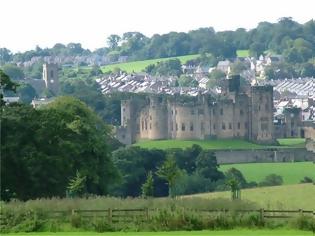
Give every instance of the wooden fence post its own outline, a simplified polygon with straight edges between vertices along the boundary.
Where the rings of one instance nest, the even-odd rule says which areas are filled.
[[[112,210],[110,207],[108,210],[108,219],[109,223],[112,223]]]
[[[73,208],[71,211],[71,212],[72,217],[75,213],[75,210]]]
[[[302,216],[303,216],[303,209],[299,209],[299,215]]]
[[[149,219],[149,209],[147,208],[145,208],[145,215],[147,222]]]
[[[260,217],[263,222],[264,219],[264,208],[261,208],[260,211]]]

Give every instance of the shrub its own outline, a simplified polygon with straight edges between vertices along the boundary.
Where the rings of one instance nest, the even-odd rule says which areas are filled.
[[[260,185],[258,186],[276,186],[281,185],[283,184],[283,180],[282,176],[280,176],[275,174],[271,174],[267,176],[266,176],[264,180],[258,184]]]
[[[102,218],[96,218],[93,223],[93,227],[96,232],[111,232],[116,230],[110,225],[106,219]]]
[[[306,176],[299,182],[302,183],[313,183],[313,179],[307,176]]]
[[[82,222],[83,224],[82,218],[79,214],[75,213],[71,215],[70,218],[70,222],[72,227],[77,228],[81,228],[82,226]]]
[[[309,216],[302,216],[304,215],[297,217],[294,222],[294,226],[299,229],[302,230],[310,230],[314,232],[315,230],[315,219],[313,217]]]

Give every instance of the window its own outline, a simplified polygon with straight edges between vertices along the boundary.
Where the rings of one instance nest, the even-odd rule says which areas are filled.
[[[259,104],[258,109],[260,112],[260,106]]]
[[[190,122],[190,131],[193,131],[194,127],[193,128],[193,124],[194,123]]]
[[[225,130],[226,129],[225,124],[226,123],[222,123],[222,129]]]
[[[54,71],[52,69],[50,72],[50,77],[53,78],[54,76]]]
[[[213,127],[214,131],[216,129],[216,125],[214,123]]]
[[[198,109],[198,113],[201,115],[205,114],[204,113],[204,110],[202,109]]]
[[[150,115],[149,119],[150,117],[150,120],[152,120],[152,116]]]
[[[238,129],[240,129],[240,122],[238,122]]]
[[[173,122],[171,122],[171,131],[173,131]]]
[[[266,123],[262,123],[261,126],[261,130],[263,131],[268,130],[268,124]]]
[[[145,119],[145,130],[147,130],[147,121]]]
[[[215,113],[215,109],[213,109],[213,115],[217,114]]]
[[[245,121],[244,126],[247,130],[248,126],[248,123],[246,122]]]
[[[176,122],[176,131],[178,131],[178,124]]]
[[[223,109],[221,107],[220,111],[220,114],[223,115]]]
[[[152,127],[151,123],[149,123],[149,124],[149,128],[151,131]]]
[[[177,115],[177,110],[175,110],[175,115]]]
[[[232,129],[232,125],[233,124],[229,123],[229,129]]]
[[[185,131],[185,125],[186,124],[182,123],[181,130],[184,131]]]
[[[123,112],[125,112],[125,108],[123,108]]]
[[[201,132],[204,131],[204,123],[202,121],[200,125],[201,129]]]
[[[242,117],[244,113],[242,109],[240,110],[240,114]]]
[[[142,119],[141,125],[143,131],[144,129],[144,121]]]

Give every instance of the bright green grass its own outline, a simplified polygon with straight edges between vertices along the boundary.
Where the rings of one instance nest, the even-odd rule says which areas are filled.
[[[148,236],[146,235],[153,236],[182,236],[180,235],[189,236],[191,235],[196,236],[203,236],[207,235],[214,236],[269,236],[301,236],[314,235],[310,232],[305,231],[289,230],[278,229],[272,230],[256,230],[240,229],[235,230],[213,231],[203,230],[205,231],[183,231],[161,232],[110,232],[106,233],[86,232],[72,232],[44,233],[22,233],[8,234],[11,235],[17,235],[38,236],[42,235],[49,236],[74,236],[78,235],[87,236]]]
[[[297,139],[294,143],[290,138],[288,142],[286,139],[282,139],[282,146],[266,146],[252,143],[244,140],[230,139],[220,139],[218,140],[141,140],[133,145],[138,146],[145,148],[150,148],[148,149],[155,148],[159,149],[180,148],[185,148],[190,147],[194,144],[200,145],[204,149],[238,149],[236,150],[243,149],[256,149],[273,148],[296,147],[302,147],[306,144],[300,142],[304,139]]]
[[[268,175],[272,174],[276,174],[282,176],[285,184],[296,184],[300,182],[305,176],[311,177],[311,178],[315,179],[315,165],[311,162],[297,162],[293,163],[257,163],[235,164],[231,164],[221,165],[220,168],[221,171],[225,171],[233,167],[241,171],[247,181],[251,181],[260,182]],[[315,202],[315,195],[314,200]]]
[[[305,146],[305,139],[303,138],[281,138],[283,139],[278,139],[278,141],[280,145],[289,146],[295,146],[299,147],[301,146]]]
[[[153,59],[149,60],[137,61],[122,63],[108,65],[104,66],[101,68],[103,72],[113,71],[112,70],[117,67],[129,73],[136,72],[140,72],[144,70],[145,68],[146,67],[151,64],[155,64],[158,62],[165,61],[171,59],[177,58],[182,62],[180,63],[185,63],[189,60],[194,59],[200,56],[199,54],[193,54],[195,55],[190,55],[174,57],[165,58]]]
[[[248,57],[249,55],[249,50],[237,50],[236,53],[238,57]]]
[[[245,189],[241,190],[241,198],[244,200],[249,200],[257,203],[261,207],[268,209],[278,209],[291,210],[303,209],[310,210],[315,210],[315,185],[311,184],[299,184],[295,185],[288,185],[269,187],[265,187],[249,189]],[[231,195],[232,194],[228,191],[224,192],[220,192],[206,193],[191,195],[189,197],[197,196],[211,199],[220,198],[226,198],[230,199]]]

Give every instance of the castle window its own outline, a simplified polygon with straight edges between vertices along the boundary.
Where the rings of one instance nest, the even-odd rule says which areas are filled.
[[[173,116],[174,113],[172,109],[171,113]]]
[[[201,132],[204,131],[204,123],[202,121],[200,125],[201,129]]]
[[[177,115],[177,110],[175,110],[175,115]]]
[[[141,125],[143,131],[144,129],[144,121],[142,119]]]
[[[123,112],[125,112],[125,108],[123,108]]]
[[[173,131],[173,122],[171,122],[171,131]]]
[[[147,121],[145,119],[145,130],[147,130]]]
[[[216,129],[216,125],[214,123],[213,127],[214,131]]]
[[[193,131],[194,127],[193,129],[193,124],[194,123],[190,122],[190,131]]]
[[[182,123],[181,130],[184,131],[185,131],[185,125],[186,124]]]
[[[248,123],[246,122],[245,121],[244,125],[247,130],[248,127]]]
[[[213,109],[213,115],[215,115],[215,109]]]
[[[261,129],[262,131],[267,130],[268,130],[268,124],[266,123],[262,123],[261,125]]]
[[[50,72],[50,77],[53,78],[54,76],[54,71],[52,69]]]
[[[150,117],[150,120],[152,120],[152,116],[150,115],[149,119]]]
[[[222,123],[222,129],[225,130],[226,129],[225,124],[226,123]]]
[[[260,112],[260,106],[259,104],[258,109]]]
[[[198,113],[203,115],[204,114],[204,110],[202,109],[198,109]]]
[[[223,109],[221,107],[220,111],[220,115],[223,115]]]
[[[149,123],[149,124],[149,128],[151,131],[152,127],[151,123]]]
[[[242,117],[244,113],[242,109],[240,110],[240,114]]]
[[[176,131],[178,131],[178,124],[176,122]]]
[[[229,123],[229,129],[232,129],[232,125],[233,124]]]
[[[240,129],[240,122],[238,122],[238,129]]]

